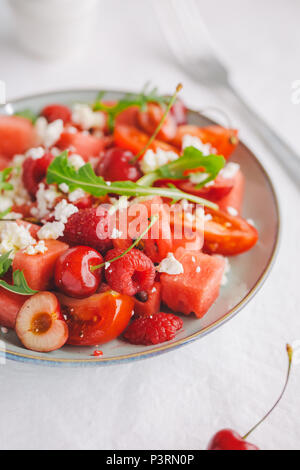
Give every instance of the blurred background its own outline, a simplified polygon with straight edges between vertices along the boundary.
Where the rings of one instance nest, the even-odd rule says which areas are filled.
[[[155,9],[165,0],[90,0],[78,4],[77,0],[58,1],[59,7],[51,7],[52,16],[48,14],[48,26],[52,31],[51,47],[43,46],[40,29],[44,27],[41,19],[35,19],[29,31],[24,26],[26,14],[25,9],[32,3],[46,3],[33,0],[0,0],[0,78],[7,82],[7,93],[9,98],[61,88],[91,87],[138,90],[149,80],[160,87],[162,92],[171,92],[179,80],[184,84],[183,94],[188,104],[198,109],[215,103],[216,99],[181,70],[174,61],[158,22]],[[291,83],[300,78],[299,55],[300,33],[299,25],[300,5],[299,0],[229,0],[225,2],[220,0],[196,0],[203,19],[216,46],[222,54],[231,71],[236,85],[259,112],[296,147],[300,147],[300,137],[298,132],[300,107],[291,103]],[[83,3],[91,8],[94,24],[89,39],[85,33],[83,20],[78,24],[73,12]],[[41,49],[40,57],[31,54],[24,49],[31,43],[33,49]],[[15,22],[16,17],[23,17],[23,21]],[[15,16],[9,6],[10,2],[14,7]],[[81,13],[82,18],[86,18],[87,13]],[[67,41],[63,35],[68,34]]]
[[[204,449],[214,432],[224,427],[231,427],[241,432],[247,431],[274,401],[281,387],[286,369],[285,342],[299,341],[299,222],[297,216],[299,205],[299,191],[234,106],[222,94],[216,95],[179,67],[171,54],[156,14],[165,0],[0,0],[0,79],[6,82],[8,99],[59,89],[89,88],[139,91],[148,80],[163,93],[172,93],[177,83],[182,82],[184,86],[182,97],[190,107],[200,110],[212,105],[224,109],[241,132],[241,136],[262,160],[273,180],[281,203],[283,227],[281,249],[277,262],[265,286],[241,314],[211,335],[172,353],[143,362],[97,369],[50,369],[15,363],[2,367],[0,375],[0,449],[98,449]],[[196,0],[198,8],[214,43],[231,72],[234,84],[252,107],[300,154],[299,116],[300,104],[292,104],[292,84],[300,78],[299,48],[300,44],[300,1],[294,0]],[[255,434],[252,440],[263,449],[299,449],[300,435],[299,410],[299,364],[297,364],[285,400],[272,416]],[[36,13],[36,5],[47,4],[46,13]]]

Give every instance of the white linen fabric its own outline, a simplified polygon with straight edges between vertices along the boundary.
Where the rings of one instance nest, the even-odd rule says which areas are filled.
[[[70,61],[67,57],[59,63],[41,61],[26,54],[16,46],[12,30],[12,18],[5,2],[0,1],[0,79],[5,81],[9,98],[51,90],[88,87],[139,90],[148,79],[157,84],[163,92],[171,92],[179,81],[184,83],[183,97],[190,106],[199,109],[212,105],[225,108],[241,132],[241,136],[260,158],[272,177],[280,199],[282,214],[282,235],[280,252],[273,271],[260,292],[234,319],[201,340],[170,353],[144,361],[96,369],[48,368],[11,362],[0,366],[0,449],[204,449],[215,432],[227,426],[244,434],[273,404],[283,385],[287,364],[284,343],[300,341],[299,290],[299,192],[269,152],[251,132],[237,110],[210,93],[188,77],[173,61],[157,24],[150,0],[112,0],[99,3],[98,31],[93,43],[82,58]],[[245,0],[209,1],[199,0],[199,6],[216,43],[222,46],[223,53],[234,75],[235,83],[253,105],[300,154],[299,118],[300,106],[291,103],[291,85],[300,75],[297,47],[300,42],[299,18],[300,3],[292,0]],[[300,449],[300,351],[285,398],[269,419],[248,439],[263,449]]]

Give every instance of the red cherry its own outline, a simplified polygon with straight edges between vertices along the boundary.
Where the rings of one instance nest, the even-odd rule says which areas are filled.
[[[56,120],[60,119],[66,124],[72,121],[72,114],[70,109],[66,106],[59,104],[53,104],[45,107],[41,112],[41,116],[45,117],[48,121],[50,123]]]
[[[142,174],[139,169],[137,164],[131,162],[134,158],[134,154],[130,151],[119,148],[111,148],[105,153],[100,162],[97,168],[97,174],[102,176],[108,181],[128,181],[126,180],[136,181],[142,177]]]
[[[213,438],[208,446],[208,450],[215,450],[213,451],[221,450],[225,451],[226,450],[246,451],[255,450],[259,450],[259,448],[254,445],[247,442],[236,432],[229,429],[225,429],[218,432]]]
[[[97,290],[101,282],[101,269],[98,269],[93,272],[90,271],[91,266],[99,265],[103,263],[103,258],[97,251],[92,248],[85,246],[77,246],[72,248],[71,248],[61,255],[56,264],[55,271],[55,283],[58,289],[65,294],[71,297],[78,298],[84,298],[94,294]]]
[[[33,157],[28,157],[24,160],[23,165],[23,170],[22,177],[23,183],[28,192],[34,197],[38,189],[39,185],[43,180],[47,174],[47,170],[54,157],[50,152],[46,152],[42,158],[36,159],[31,158]]]
[[[177,125],[183,125],[187,124],[187,109],[182,100],[178,99],[177,99],[170,111],[171,114],[175,120]]]
[[[246,442],[246,438],[262,424],[269,416],[277,406],[283,397],[287,387],[289,380],[291,370],[293,355],[293,348],[287,343],[286,348],[288,359],[288,367],[286,379],[283,389],[281,393],[275,403],[272,407],[258,423],[254,426],[251,429],[245,436],[241,437],[238,433],[234,431],[229,429],[225,429],[220,431],[213,437],[208,446],[208,450],[224,450],[222,451],[231,450],[261,450],[253,444]]]

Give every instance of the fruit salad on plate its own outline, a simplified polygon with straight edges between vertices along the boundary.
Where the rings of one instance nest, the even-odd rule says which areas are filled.
[[[202,318],[217,299],[230,267],[230,258],[253,248],[259,238],[253,222],[245,220],[241,215],[245,177],[238,164],[229,160],[238,144],[238,131],[219,126],[200,127],[187,124],[187,109],[178,96],[180,85],[172,97],[158,95],[156,90],[126,95],[118,101],[109,103],[101,92],[94,103],[49,104],[36,115],[30,110],[8,116],[0,115],[0,327],[14,329],[24,348],[41,352],[55,351],[67,344],[78,346],[95,346],[95,355],[101,355],[100,345],[118,338],[132,344],[149,346],[172,340],[182,328],[184,315]]]

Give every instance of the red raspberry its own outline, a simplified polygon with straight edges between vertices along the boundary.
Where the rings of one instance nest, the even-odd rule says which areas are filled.
[[[22,177],[23,183],[25,187],[31,196],[35,197],[39,185],[43,180],[46,176],[47,170],[54,157],[51,153],[47,152],[44,156],[38,159],[33,159],[32,157],[28,157],[24,160],[23,165],[23,170]]]
[[[155,278],[155,268],[153,262],[142,252],[136,249],[132,249],[130,252],[118,260],[112,263],[105,271],[106,280],[112,289],[123,294],[133,296],[141,291],[149,291],[153,286]],[[119,256],[123,253],[123,249],[113,249],[107,253],[105,260],[107,262]]]
[[[50,123],[56,120],[60,119],[66,124],[70,122],[71,122],[72,118],[71,110],[66,106],[58,104],[55,104],[47,106],[41,111],[41,116],[45,117],[48,121]]]
[[[174,339],[176,332],[182,328],[183,324],[182,319],[172,314],[159,313],[151,317],[142,317],[133,321],[127,329],[124,336],[130,343],[140,345],[154,345]]]
[[[112,242],[110,238],[111,234],[111,230],[109,220],[109,214],[106,208],[100,205],[96,208],[89,208],[80,210],[69,218],[65,228],[63,240],[71,245],[84,245],[89,246],[101,252],[108,250],[112,246]]]

